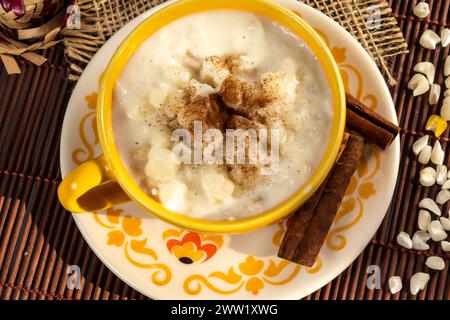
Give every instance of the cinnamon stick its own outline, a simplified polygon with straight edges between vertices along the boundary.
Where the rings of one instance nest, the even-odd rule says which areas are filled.
[[[328,175],[324,181],[314,193],[305,203],[305,204],[290,217],[287,222],[287,229],[278,252],[278,256],[285,259],[290,260],[294,258],[296,248],[302,239],[310,223],[312,217],[319,202],[329,177]],[[338,154],[337,159],[340,158],[346,146],[350,135],[345,132]]]
[[[399,133],[400,128],[366,106],[361,102],[348,93],[346,93],[347,108],[346,115],[346,124],[347,128],[361,135],[368,141],[378,146],[382,149],[386,149]]]
[[[314,197],[308,207],[304,206],[305,211],[310,218],[309,224],[303,233],[295,231],[288,231],[288,234],[292,233],[294,237],[296,233],[302,237],[296,241],[289,240],[291,236],[289,234],[287,240],[292,242],[282,245],[283,249],[278,252],[278,256],[296,263],[311,267],[315,262],[342,201],[352,176],[356,170],[359,160],[362,156],[364,145],[364,140],[357,136],[351,134],[342,154],[336,163],[329,176],[320,195]]]

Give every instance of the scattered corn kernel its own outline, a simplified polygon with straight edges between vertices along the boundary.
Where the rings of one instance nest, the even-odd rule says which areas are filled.
[[[429,119],[427,123],[425,128],[426,130],[434,132],[435,136],[438,137],[445,131],[447,127],[447,123],[445,119],[443,117],[436,115],[432,115]]]

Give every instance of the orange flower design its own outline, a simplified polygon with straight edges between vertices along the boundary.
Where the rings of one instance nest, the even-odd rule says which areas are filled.
[[[264,284],[260,279],[256,277],[251,277],[247,282],[245,286],[246,290],[256,295],[258,294],[260,290],[264,288]]]
[[[260,273],[264,266],[264,262],[261,260],[257,260],[252,256],[248,256],[245,262],[241,263],[239,266],[240,271],[244,274],[251,276],[258,275],[256,274]]]
[[[142,234],[141,223],[141,219],[127,215],[123,218],[122,225],[123,229],[129,236],[136,237],[141,235]]]
[[[142,222],[140,218],[129,215],[122,215],[124,210],[113,208],[109,208],[103,213],[94,212],[93,217],[98,224],[106,229],[110,230],[107,234],[107,244],[113,246],[122,248],[126,258],[130,263],[139,268],[151,270],[151,281],[155,284],[161,286],[166,285],[170,281],[172,276],[171,271],[166,264],[158,262],[158,257],[155,251],[148,245],[148,238],[141,236],[145,236],[141,227]]]
[[[122,246],[123,242],[124,244],[125,237],[123,233],[119,230],[114,230],[110,232],[107,234],[108,238],[107,244],[110,245],[114,245],[118,247]]]
[[[208,260],[215,255],[219,248],[222,246],[223,240],[221,236],[203,235],[194,232],[180,231],[170,229],[163,232],[163,239],[167,240],[166,245],[169,251],[183,264],[201,263]]]
[[[262,280],[254,276],[259,274],[263,270],[264,266],[264,261],[255,259],[253,256],[248,256],[246,260],[243,263],[239,264],[239,269],[244,275],[251,276],[247,281],[245,286],[246,290],[256,295],[258,294],[260,290],[264,288],[264,284]]]
[[[252,256],[247,256],[245,260],[239,264],[236,270],[232,267],[225,272],[221,271],[215,271],[206,276],[199,274],[195,274],[187,277],[183,285],[185,292],[191,295],[198,295],[204,286],[216,293],[223,294],[232,294],[244,288],[253,295],[257,295],[267,286],[278,286],[283,285],[293,280],[300,271],[302,267],[291,263],[285,260],[272,260],[258,259]],[[305,268],[306,272],[312,274],[318,272],[322,267],[322,261],[320,257],[312,268]]]
[[[346,49],[344,48],[333,47],[331,50],[331,52],[335,60],[338,64],[344,62],[346,59]]]
[[[141,219],[127,215],[122,218],[122,230],[113,230],[108,233],[108,239],[107,244],[112,245],[120,246],[124,243],[126,236],[133,237],[137,237],[142,234],[141,223]],[[120,216],[121,210],[108,209],[107,213],[108,221],[115,224],[119,224],[119,220],[118,217]]]

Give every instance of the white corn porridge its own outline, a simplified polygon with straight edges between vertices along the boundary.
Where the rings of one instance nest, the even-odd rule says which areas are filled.
[[[329,140],[333,116],[331,92],[320,64],[303,42],[283,27],[265,18],[249,13],[231,10],[219,10],[193,14],[172,22],[147,39],[129,60],[115,86],[113,104],[113,127],[115,140],[123,161],[130,174],[145,191],[169,209],[194,217],[216,220],[224,220],[248,217],[272,208],[290,196],[304,184],[314,171],[322,158]],[[229,129],[279,130],[279,162],[272,174],[261,174],[261,164],[202,163],[188,164],[177,161],[172,134],[176,129],[184,129],[195,134],[194,121],[202,123],[201,134],[210,128],[222,133]],[[269,155],[275,155],[274,142],[269,135]],[[192,145],[184,144],[189,149]]]

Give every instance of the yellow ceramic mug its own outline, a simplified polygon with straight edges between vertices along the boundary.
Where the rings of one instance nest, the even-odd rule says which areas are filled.
[[[324,179],[330,170],[337,154],[345,126],[345,92],[338,68],[326,45],[312,27],[291,11],[278,5],[262,0],[184,0],[170,5],[154,14],[139,25],[123,42],[114,54],[100,80],[97,107],[97,121],[98,133],[103,153],[99,158],[84,163],[65,177],[58,189],[58,195],[61,202],[67,210],[74,212],[98,211],[126,201],[132,200],[148,212],[168,222],[180,227],[201,232],[226,233],[235,233],[244,232],[271,224],[286,216],[302,204],[311,195]],[[198,12],[218,9],[229,9],[251,12],[265,17],[286,27],[304,41],[321,63],[333,96],[334,119],[326,152],[309,180],[291,197],[269,210],[248,218],[225,221],[215,221],[193,218],[187,214],[177,213],[164,208],[161,204],[143,191],[128,173],[122,161],[116,146],[112,126],[112,102],[115,83],[129,59],[143,42],[164,26],[181,17]]]

